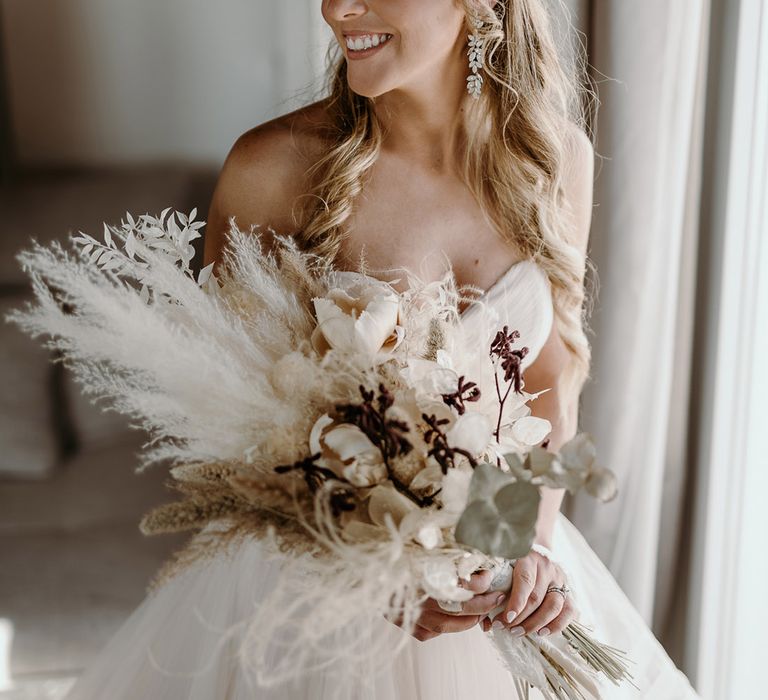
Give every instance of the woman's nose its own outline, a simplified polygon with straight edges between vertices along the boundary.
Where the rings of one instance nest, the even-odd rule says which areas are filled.
[[[363,15],[368,11],[367,3],[362,0],[326,0],[326,16],[337,21],[349,19]]]

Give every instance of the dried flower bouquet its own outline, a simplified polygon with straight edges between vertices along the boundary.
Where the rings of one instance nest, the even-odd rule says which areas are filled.
[[[152,436],[140,456],[142,468],[166,462],[178,499],[149,513],[140,524],[145,533],[200,530],[163,574],[168,575],[245,537],[256,537],[284,560],[281,583],[253,614],[243,656],[262,684],[269,685],[330,660],[346,660],[351,673],[360,660],[382,669],[408,640],[403,632],[394,646],[383,628],[412,628],[426,597],[457,603],[472,596],[459,582],[481,567],[495,571],[495,588],[509,589],[513,562],[531,549],[542,486],[587,491],[600,500],[610,500],[617,490],[612,473],[596,464],[594,447],[588,435],[578,434],[557,453],[546,450],[550,422],[532,415],[520,365],[527,351],[514,328],[491,328],[487,348],[478,353],[477,339],[464,332],[457,306],[461,298],[452,275],[428,284],[406,269],[407,292],[361,272],[336,270],[321,258],[299,250],[291,238],[274,235],[274,248],[265,252],[258,231],[242,232],[233,223],[220,269],[205,268],[195,279],[190,266],[202,221],[167,209],[158,217],[130,217],[118,227],[105,226],[103,242],[84,234],[71,238],[72,253],[56,243],[46,247],[35,243],[18,258],[32,278],[36,300],[7,317],[34,336],[45,334],[88,394],[108,400],[110,407],[131,417]],[[574,621],[561,636],[514,639],[504,630],[488,633],[514,677],[521,698],[534,686],[548,698],[600,698],[599,676],[618,683],[630,678],[622,653],[593,639],[584,625]],[[268,649],[287,626],[293,632],[278,664],[264,664]]]

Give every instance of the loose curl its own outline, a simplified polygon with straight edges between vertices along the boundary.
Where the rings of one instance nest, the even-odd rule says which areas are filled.
[[[590,374],[591,352],[585,331],[588,312],[584,282],[586,261],[569,235],[567,201],[563,194],[562,181],[568,158],[572,157],[576,130],[588,131],[584,113],[595,97],[586,81],[583,43],[574,41],[575,59],[571,65],[558,53],[548,11],[541,0],[498,0],[493,9],[478,0],[456,0],[464,7],[466,32],[479,31],[485,41],[484,83],[479,100],[468,99],[463,148],[463,179],[502,238],[541,266],[550,279],[556,327],[569,353],[569,361],[557,377],[558,389],[564,396],[578,396]],[[301,246],[335,261],[347,234],[345,224],[352,212],[355,198],[362,191],[366,176],[377,159],[382,145],[382,128],[370,99],[352,92],[347,81],[347,62],[341,52],[333,58],[326,105],[330,116],[329,149],[314,165],[310,174],[315,180],[314,202],[296,236]],[[485,22],[480,30],[475,30],[470,21],[476,17]],[[561,401],[563,416],[567,406]]]

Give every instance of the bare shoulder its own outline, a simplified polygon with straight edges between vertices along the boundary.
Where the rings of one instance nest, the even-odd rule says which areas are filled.
[[[587,248],[592,216],[593,198],[594,164],[595,154],[592,142],[587,134],[575,124],[571,124],[566,132],[565,143],[565,159],[562,186],[570,228],[569,234],[570,242],[579,249],[583,257],[586,257]]]
[[[257,126],[242,134],[233,144],[219,175],[208,216],[205,240],[205,264],[218,259],[232,216],[241,230],[256,226],[265,229],[269,227],[280,233],[291,233],[296,230],[298,209],[307,202],[302,198],[311,188],[307,173],[322,153],[325,145],[324,135],[327,131],[328,119],[325,104],[320,101]]]

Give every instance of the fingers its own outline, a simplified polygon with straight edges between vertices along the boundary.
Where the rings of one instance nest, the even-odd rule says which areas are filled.
[[[426,641],[444,633],[451,633],[465,631],[476,625],[493,610],[501,605],[506,594],[499,591],[487,591],[491,579],[490,572],[484,571],[472,575],[471,580],[462,582],[465,588],[469,590],[480,590],[471,599],[463,602],[459,612],[451,612],[443,610],[434,598],[427,598],[422,606],[420,615],[411,633],[418,641]],[[393,622],[399,627],[402,623],[402,615]]]
[[[496,619],[508,626],[509,622],[517,618],[526,607],[537,580],[537,568],[536,561],[527,557],[518,560],[514,566],[512,588],[505,609]]]
[[[488,570],[481,570],[472,574],[469,581],[459,579],[459,586],[478,594],[485,593],[488,589],[493,578],[491,572]]]
[[[503,625],[519,636],[541,631],[544,635],[560,633],[578,614],[571,600],[556,592],[547,592],[552,585],[562,585],[565,576],[559,566],[548,559],[534,554],[516,560],[513,570],[513,578],[512,589],[504,611],[493,620],[494,626]],[[484,623],[483,628],[487,629],[488,625]]]
[[[455,613],[443,610],[435,599],[429,598],[424,604],[423,609],[434,611],[449,615],[486,615],[501,604],[504,601],[506,594],[498,591],[490,591],[485,593],[476,595],[471,599],[462,603],[460,611]]]
[[[537,577],[534,585],[523,608],[519,611],[517,615],[512,615],[508,612],[506,616],[502,621],[508,624],[509,627],[519,626],[538,610],[548,596],[547,589],[553,579],[540,570],[537,570]]]
[[[575,606],[570,598],[566,598],[561,609],[561,612],[543,628],[539,630],[539,634],[556,634],[562,632],[576,617],[577,612]],[[549,632],[544,632],[545,628]]]
[[[482,615],[452,615],[441,613],[431,610],[424,610],[418,620],[417,627],[421,627],[435,635],[446,633],[450,633],[461,632],[469,629],[476,625],[481,619]]]
[[[543,634],[547,634],[554,631],[548,625],[560,615],[563,609],[565,599],[559,593],[551,592],[546,594],[543,600],[536,610],[524,620],[519,623],[513,622],[513,626],[519,626],[523,628],[525,635],[545,629],[548,631]]]
[[[417,624],[414,628],[412,635],[418,640],[424,642],[437,637],[439,633],[431,631]]]

